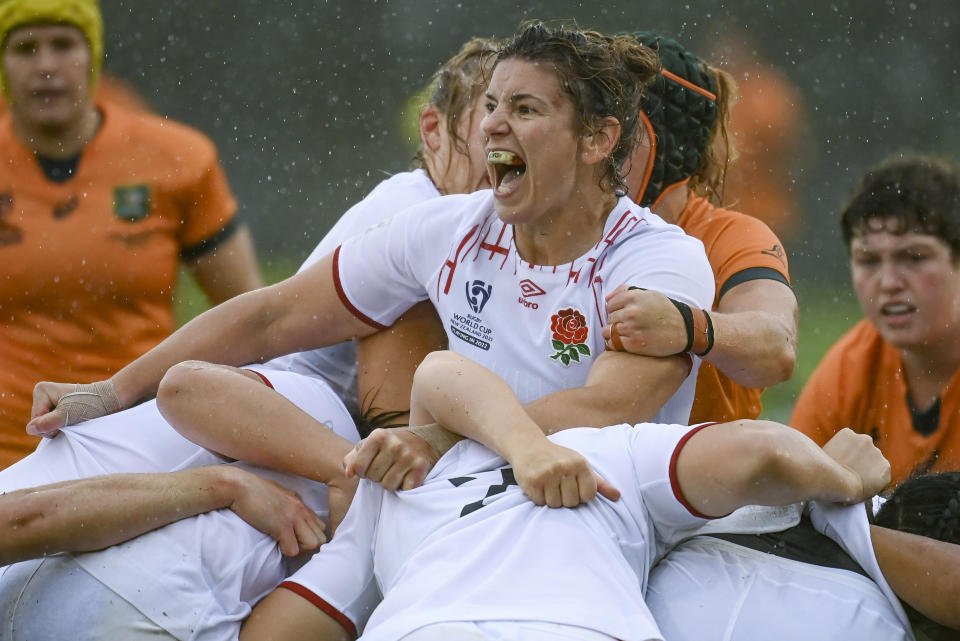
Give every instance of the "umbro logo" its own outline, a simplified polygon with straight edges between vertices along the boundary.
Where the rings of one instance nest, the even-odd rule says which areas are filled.
[[[546,293],[545,291],[530,279],[525,279],[519,283],[521,292],[524,297],[530,297],[542,295]]]

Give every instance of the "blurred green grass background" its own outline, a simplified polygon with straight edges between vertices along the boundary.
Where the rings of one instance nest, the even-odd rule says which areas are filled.
[[[789,419],[793,405],[805,382],[829,347],[862,317],[851,288],[823,287],[808,284],[796,287],[800,313],[798,361],[793,379],[767,390],[763,397],[764,408],[762,417],[786,423]],[[207,308],[205,298],[188,272],[181,270],[179,283],[175,297],[177,324],[183,324]],[[261,269],[266,283],[274,283],[294,273],[299,265],[297,261],[286,259],[277,259],[270,261],[261,261]]]

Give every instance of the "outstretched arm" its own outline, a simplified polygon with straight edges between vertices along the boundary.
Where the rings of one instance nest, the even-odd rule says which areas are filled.
[[[713,517],[723,516],[745,505],[786,505],[808,500],[821,500],[851,504],[867,499],[883,489],[889,482],[890,466],[868,435],[858,434],[846,427],[822,448],[793,428],[769,421],[741,420],[706,427],[693,435],[682,448],[677,458],[676,473],[680,490],[690,506],[702,514]]]
[[[932,620],[955,630],[960,630],[960,546],[926,537],[871,525],[871,538],[878,563],[889,585],[901,599]]]
[[[164,474],[121,474],[72,481],[0,495],[0,561],[2,565],[65,551],[80,552],[102,549],[178,520],[216,509],[229,508],[254,527],[278,539],[284,554],[293,555],[316,548],[324,541],[323,522],[302,503],[294,492],[232,466],[211,466]]]
[[[283,354],[325,346],[356,336],[366,336],[375,329],[361,321],[342,304],[336,291],[333,274],[333,256],[328,256],[310,268],[280,283],[235,297],[195,318],[157,346],[122,369],[110,379],[121,409],[128,407],[140,400],[153,397],[161,379],[168,369],[179,362],[192,359],[232,365],[260,362]],[[57,383],[39,383],[34,392],[33,418],[27,428],[34,434],[51,435],[65,424],[65,416],[54,409],[61,397],[73,390],[73,386]]]
[[[770,279],[758,279],[742,283],[728,290],[720,300],[716,311],[708,311],[713,325],[714,345],[704,358],[736,382],[749,387],[769,387],[792,377],[796,360],[797,340],[797,302],[794,293],[786,284]],[[607,298],[608,323],[603,330],[604,338],[611,339],[612,325],[617,324],[619,337],[625,351],[652,356],[675,354],[683,349],[688,339],[682,315],[666,296],[658,292],[620,287]]]

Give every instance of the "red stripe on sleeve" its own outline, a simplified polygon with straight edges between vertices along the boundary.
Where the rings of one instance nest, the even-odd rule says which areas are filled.
[[[307,600],[333,619],[342,626],[347,633],[355,640],[358,636],[355,624],[343,613],[307,588],[297,583],[290,581],[284,581],[278,587],[287,589]]]
[[[343,289],[339,274],[339,255],[342,245],[335,250],[332,263],[333,267],[333,278],[336,291],[345,308],[360,320],[365,323],[378,330],[382,330],[388,327],[379,323],[364,314],[352,304],[346,295]]]
[[[265,385],[271,389],[275,389],[274,385],[271,382],[265,375],[258,371],[250,369],[244,368],[245,371],[249,371],[257,375],[262,381]]]
[[[671,457],[669,465],[669,476],[672,490],[675,497],[691,514],[699,518],[708,519],[716,518],[702,514],[694,508],[692,506],[683,495],[679,487],[676,469],[677,460],[681,451],[691,437],[704,428],[718,424],[715,422],[709,422],[694,427],[681,438],[676,447]]]

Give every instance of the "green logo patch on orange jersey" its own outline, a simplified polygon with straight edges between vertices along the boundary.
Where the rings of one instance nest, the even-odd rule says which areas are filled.
[[[130,222],[136,222],[146,217],[150,210],[150,190],[147,184],[131,185],[119,186],[114,189],[114,215],[118,218]]]

